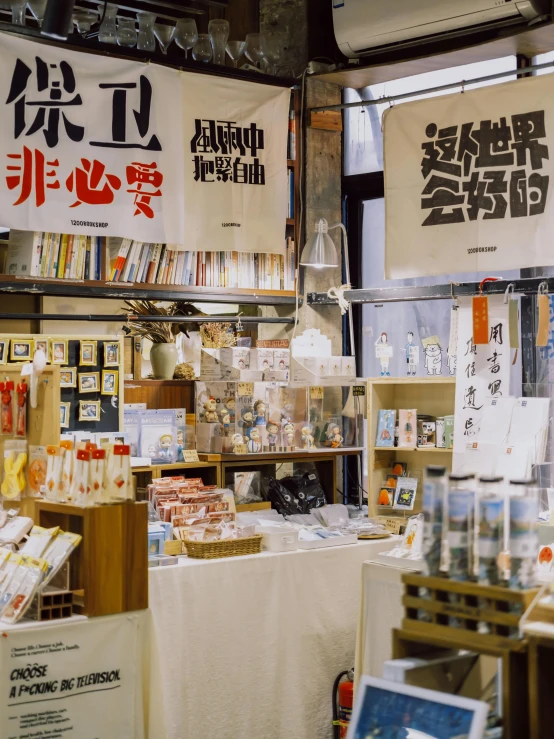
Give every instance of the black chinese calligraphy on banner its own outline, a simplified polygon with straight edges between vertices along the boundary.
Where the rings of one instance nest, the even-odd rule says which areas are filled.
[[[554,80],[550,74],[466,92],[400,105],[386,112],[384,122],[386,229],[386,278],[397,278],[434,275],[457,272],[480,271],[554,265],[552,196],[554,168]]]
[[[154,242],[184,243],[183,168],[175,164],[183,161],[181,85],[179,73],[175,70],[71,51],[0,34],[0,49],[4,73],[0,82],[0,205],[3,224],[13,228],[66,233],[119,236]]]
[[[459,469],[463,462],[466,445],[478,441],[483,409],[492,399],[510,397],[510,376],[511,356],[510,349],[508,305],[504,303],[503,296],[489,296],[489,344],[474,344],[473,336],[472,298],[460,298],[458,310],[458,331],[455,412],[454,443],[454,470]]]
[[[286,144],[290,97],[290,91],[241,81],[183,73],[185,173],[185,195],[187,248],[194,250],[207,249],[206,244],[217,244],[217,249],[229,251],[284,253],[283,223],[287,206]]]

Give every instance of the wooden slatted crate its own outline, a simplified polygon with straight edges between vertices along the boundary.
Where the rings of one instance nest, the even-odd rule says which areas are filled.
[[[405,611],[402,629],[442,637],[473,645],[476,649],[492,643],[497,647],[517,649],[520,620],[537,593],[538,589],[521,591],[497,586],[486,586],[470,582],[460,582],[442,578],[408,574],[402,576],[405,589],[403,600]]]

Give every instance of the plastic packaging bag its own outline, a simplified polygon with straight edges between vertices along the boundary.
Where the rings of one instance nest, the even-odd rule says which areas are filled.
[[[282,478],[279,482],[299,501],[300,512],[306,514],[315,508],[321,508],[327,504],[324,491],[316,475],[310,471],[304,474]]]
[[[302,509],[299,500],[291,493],[276,479],[268,477],[262,477],[262,493],[265,499],[271,502],[273,508],[283,515],[288,515],[302,513]]]

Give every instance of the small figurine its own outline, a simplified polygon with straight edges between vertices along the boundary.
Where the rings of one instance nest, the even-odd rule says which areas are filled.
[[[157,456],[161,459],[171,461],[173,456],[171,447],[173,443],[173,439],[171,434],[165,434],[161,436],[159,442],[159,446]]]
[[[276,452],[278,437],[280,426],[277,422],[273,420],[269,420],[266,427],[268,443],[270,452]]]
[[[327,430],[327,446],[330,446],[332,448],[340,448],[344,440],[341,434],[341,430],[339,426],[335,424],[331,424]]]
[[[240,446],[244,445],[244,439],[241,433],[235,433],[231,438],[231,442],[233,449],[233,453],[238,454],[237,447]]]
[[[236,402],[234,397],[230,397],[223,400],[225,401],[223,403],[225,409],[228,411],[231,421],[234,421],[235,417]]]
[[[177,462],[184,462],[184,456],[183,452],[184,448],[184,433],[182,429],[177,429]]]
[[[241,426],[244,430],[254,425],[254,413],[252,407],[248,406],[241,409]]]
[[[314,444],[313,427],[311,424],[308,424],[302,428],[301,435],[303,446],[304,449],[309,450],[314,448]]]
[[[266,425],[266,405],[265,401],[261,400],[257,400],[254,404],[255,425]]]
[[[247,448],[249,453],[256,453],[261,451],[261,439],[259,430],[255,426],[249,427],[246,431],[245,437],[247,440]]]
[[[284,424],[283,429],[284,438],[286,442],[285,446],[292,448],[294,446],[295,428],[293,423],[289,420]]]
[[[211,423],[217,423],[219,420],[217,410],[217,405],[216,401],[214,397],[210,397],[205,401],[203,406],[204,410],[204,417],[206,422]]]
[[[221,410],[221,422],[223,426],[224,436],[228,436],[229,434],[231,419],[229,411],[226,409]]]

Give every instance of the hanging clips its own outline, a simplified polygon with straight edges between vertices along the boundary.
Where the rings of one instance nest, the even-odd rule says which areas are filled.
[[[236,333],[240,333],[244,332],[244,328],[242,323],[240,317],[243,313],[239,313],[237,316],[237,321],[236,325],[235,330]]]
[[[544,281],[539,284],[538,291],[538,295],[548,295],[548,285],[547,281]]]
[[[514,283],[509,283],[506,289],[504,296],[504,301],[503,301],[505,305],[508,304],[509,298],[510,300],[510,295],[514,295]]]

